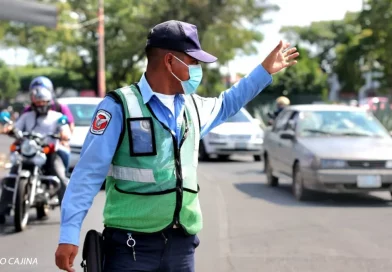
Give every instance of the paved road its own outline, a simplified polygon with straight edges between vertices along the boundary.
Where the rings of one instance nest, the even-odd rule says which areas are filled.
[[[339,271],[352,272],[367,271],[388,272],[392,270],[392,231],[392,209],[389,195],[384,193],[370,196],[338,196],[318,195],[314,202],[304,204],[296,202],[291,195],[289,186],[285,183],[279,188],[273,189],[266,186],[261,165],[245,158],[240,158],[227,162],[218,162],[200,163],[199,174],[201,193],[201,202],[204,213],[204,228],[200,235],[201,243],[196,253],[197,271],[208,272],[254,271],[283,272],[291,271],[310,272]],[[39,223],[32,221],[26,232],[15,234],[10,224],[0,230],[0,259],[12,257],[27,258],[37,258],[38,265],[30,266],[16,265],[0,266],[0,271],[32,271],[49,272],[58,271],[54,265],[54,254],[58,237],[59,214],[57,209],[48,221]],[[95,200],[93,207],[83,225],[82,238],[90,228],[102,229],[102,211],[105,195],[101,192]],[[80,253],[75,263],[79,272]]]
[[[12,138],[4,135],[0,135],[0,170],[3,168],[5,160],[6,162],[8,157],[9,151],[9,147],[13,140]]]

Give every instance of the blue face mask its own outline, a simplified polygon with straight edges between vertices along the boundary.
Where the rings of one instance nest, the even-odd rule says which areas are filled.
[[[200,64],[196,65],[188,65],[186,64],[175,56],[174,57],[183,64],[188,67],[189,75],[189,79],[185,81],[180,80],[172,71],[172,73],[175,78],[180,81],[185,95],[187,95],[195,93],[197,89],[201,82],[203,74],[202,72],[202,68]]]

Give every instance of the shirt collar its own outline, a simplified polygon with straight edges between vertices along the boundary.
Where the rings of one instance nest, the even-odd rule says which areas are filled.
[[[147,104],[151,98],[155,95],[153,91],[147,81],[144,72],[138,84],[139,87],[141,92],[144,104]]]
[[[145,77],[145,73],[144,72],[138,84],[139,87],[142,95],[142,97],[144,104],[147,104],[155,94],[155,93],[151,88]],[[183,95],[176,95],[177,98],[180,98],[180,101],[184,102],[184,98]]]

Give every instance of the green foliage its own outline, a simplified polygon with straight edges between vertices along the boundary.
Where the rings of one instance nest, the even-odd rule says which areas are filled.
[[[314,55],[319,58],[321,67],[326,71],[336,73],[342,86],[342,91],[358,91],[364,83],[362,76],[363,72],[370,71],[374,72],[378,71],[383,72],[383,76],[379,79],[383,84],[384,87],[391,88],[392,84],[392,60],[390,57],[390,48],[392,48],[392,1],[388,0],[366,0],[366,6],[363,11],[356,13],[348,12],[342,20],[314,22],[310,26],[304,27],[285,27],[280,30],[291,40],[298,43],[312,46],[316,49]]]
[[[319,62],[317,58],[311,58],[308,51],[303,48],[298,48],[299,56],[297,65],[293,66],[274,76],[274,80],[271,86],[264,91],[266,93],[273,93],[277,96],[283,95],[312,94],[321,94],[327,86],[327,79],[326,75],[319,66]]]
[[[7,99],[11,99],[15,97],[19,89],[20,85],[17,77],[14,71],[8,68],[4,61],[0,61],[0,100]]]
[[[203,70],[203,74],[204,74],[202,83],[198,89],[198,94],[204,97],[217,97],[222,91],[226,89],[226,86],[222,80],[222,77],[220,73],[219,69],[215,68],[216,69],[206,69],[204,66]]]
[[[79,90],[88,88],[88,82],[86,82],[82,75],[75,73],[71,71],[59,68],[41,67],[28,66],[24,67],[19,67],[14,71],[18,75],[21,86],[21,90],[27,91],[32,79],[38,76],[45,76],[51,79],[55,87],[55,88],[60,87],[70,88]]]
[[[361,44],[364,51],[364,56],[366,68],[370,70],[381,70],[385,75],[380,79],[384,86],[391,88],[392,86],[392,60],[390,56],[390,52],[392,47],[392,1],[388,0],[366,0],[366,7],[359,16],[359,22],[363,30],[367,34],[361,40]]]
[[[146,38],[150,28],[159,23],[171,19],[181,20],[197,25],[201,42],[204,49],[217,56],[220,64],[225,64],[238,53],[250,54],[257,52],[254,42],[262,40],[262,34],[257,30],[246,26],[249,24],[257,26],[264,23],[263,16],[267,11],[276,10],[276,6],[267,6],[265,0],[228,0],[224,1],[192,0],[105,0],[105,44],[107,79],[107,89],[114,89],[131,83],[139,79],[141,67],[145,56],[144,50]],[[97,41],[96,24],[86,25],[82,28],[71,28],[70,26],[95,19],[97,15],[97,0],[70,0],[66,2],[54,0],[47,0],[58,5],[60,17],[58,30],[51,30],[43,27],[29,26],[18,23],[3,23],[0,27],[0,34],[4,32],[3,41],[6,45],[21,46],[32,50],[33,55],[45,61],[45,65],[73,72],[83,76],[84,81],[97,90]],[[218,81],[204,86],[208,91],[204,93],[214,93],[219,84]],[[211,78],[215,78],[215,72],[211,70]],[[75,19],[73,15],[77,14],[79,19]]]

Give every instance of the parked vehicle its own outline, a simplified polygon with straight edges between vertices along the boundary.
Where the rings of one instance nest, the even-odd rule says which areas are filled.
[[[280,114],[273,127],[265,132],[264,147],[265,170],[267,175],[267,181],[270,186],[277,186],[280,178],[286,176],[292,178],[292,192],[298,200],[306,200],[312,191],[318,191],[334,193],[358,193],[372,191],[392,191],[392,139],[389,133],[375,117],[367,109],[340,105],[298,105],[289,107]]]
[[[95,111],[97,106],[102,100],[102,98],[92,97],[70,97],[68,98],[62,98],[58,99],[59,103],[67,105],[72,113],[75,121],[75,127],[70,142],[71,154],[69,166],[69,174],[72,172],[80,157],[80,153],[84,142],[90,128],[91,122]]]
[[[201,140],[199,150],[199,158],[202,160],[208,160],[212,155],[217,155],[219,159],[228,159],[230,155],[237,154],[243,154],[252,155],[255,161],[260,161],[263,153],[263,139],[264,133],[260,126],[259,120],[253,118],[243,107],[239,112],[230,118],[224,123],[215,128]]]
[[[10,135],[17,140],[10,147],[11,152],[10,156],[11,168],[11,172],[3,178],[1,185],[1,202],[0,221],[5,222],[5,216],[11,215],[12,210],[14,215],[14,223],[16,231],[22,231],[26,228],[29,218],[29,212],[31,208],[35,208],[37,213],[37,218],[40,219],[48,215],[49,207],[53,208],[59,205],[59,198],[64,194],[66,184],[62,184],[58,177],[46,175],[46,171],[43,167],[46,163],[48,155],[57,151],[54,143],[47,144],[45,140],[49,137],[57,139],[60,139],[59,135],[42,135],[38,133],[31,132],[23,132],[15,128]],[[8,113],[1,113],[0,118],[1,123],[13,124]],[[66,119],[59,119],[59,125],[65,124]]]

